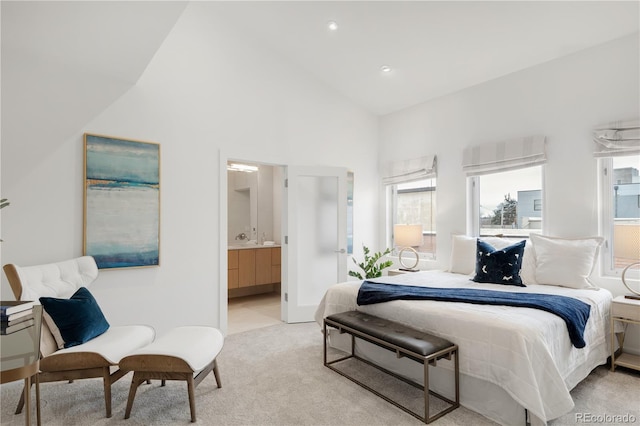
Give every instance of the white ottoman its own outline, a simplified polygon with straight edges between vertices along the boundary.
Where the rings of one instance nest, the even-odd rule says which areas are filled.
[[[126,408],[125,419],[129,419],[137,388],[142,382],[154,379],[162,380],[163,387],[166,380],[183,380],[187,381],[188,392],[191,416],[191,422],[196,422],[194,391],[195,387],[206,377],[209,372],[213,371],[218,388],[221,384],[216,358],[222,348],[224,340],[222,333],[217,328],[202,326],[185,326],[174,328],[148,345],[123,358],[119,364],[121,370],[134,372]]]

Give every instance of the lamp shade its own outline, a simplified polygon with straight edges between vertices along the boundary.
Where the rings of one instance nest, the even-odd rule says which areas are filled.
[[[640,260],[640,224],[634,223],[628,224],[614,224],[614,256],[626,263],[636,262]]]
[[[394,226],[394,242],[396,246],[403,247],[414,247],[421,246],[423,242],[423,236],[422,225],[414,225],[398,224]]]

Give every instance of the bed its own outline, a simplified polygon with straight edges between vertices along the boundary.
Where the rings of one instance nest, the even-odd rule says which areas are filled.
[[[462,405],[504,425],[531,424],[542,425],[571,411],[574,406],[570,391],[596,367],[605,363],[609,354],[609,319],[612,294],[607,290],[588,286],[584,288],[571,288],[554,285],[531,284],[536,271],[528,270],[527,286],[500,285],[470,281],[474,274],[439,271],[425,271],[369,280],[398,285],[482,289],[497,291],[559,295],[577,299],[589,305],[590,313],[584,331],[585,348],[577,348],[571,342],[566,324],[560,317],[542,310],[518,307],[485,305],[427,300],[400,300],[359,306],[356,301],[362,281],[343,282],[330,287],[324,296],[316,313],[316,321],[321,324],[325,316],[350,310],[357,310],[398,322],[452,341],[459,345],[461,384],[460,393]],[[364,342],[358,342],[356,350],[360,355],[400,374],[419,381],[421,368],[408,361],[399,363],[392,354]],[[438,392],[447,394],[450,381],[446,371],[452,367],[440,362],[431,376],[431,386]],[[336,334],[329,337],[332,346],[343,349],[347,342]],[[535,262],[528,265],[535,268]]]

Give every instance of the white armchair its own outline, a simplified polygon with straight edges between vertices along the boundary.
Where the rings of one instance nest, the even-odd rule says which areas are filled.
[[[121,359],[134,351],[151,343],[156,336],[153,327],[142,325],[120,326],[112,326],[104,333],[80,345],[59,349],[55,338],[44,320],[42,326],[40,371],[39,376],[40,383],[59,381],[70,381],[86,378],[103,378],[105,401],[106,417],[111,417],[111,385],[127,373],[116,367]],[[68,298],[81,287],[87,287],[98,277],[98,269],[93,257],[85,256],[70,260],[48,264],[23,267],[8,263],[3,268],[17,300],[37,300],[42,297]],[[21,398],[15,413],[21,413],[25,401]]]

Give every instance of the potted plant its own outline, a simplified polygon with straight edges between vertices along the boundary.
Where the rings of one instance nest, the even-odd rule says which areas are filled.
[[[364,272],[364,277],[359,271],[349,271],[349,276],[357,277],[359,279],[366,279],[380,277],[382,274],[382,270],[393,265],[393,263],[390,259],[380,263],[377,262],[383,257],[391,253],[391,251],[388,247],[384,252],[377,252],[370,256],[370,249],[363,245],[364,257],[364,262],[358,263],[355,258],[352,258],[353,262]]]

